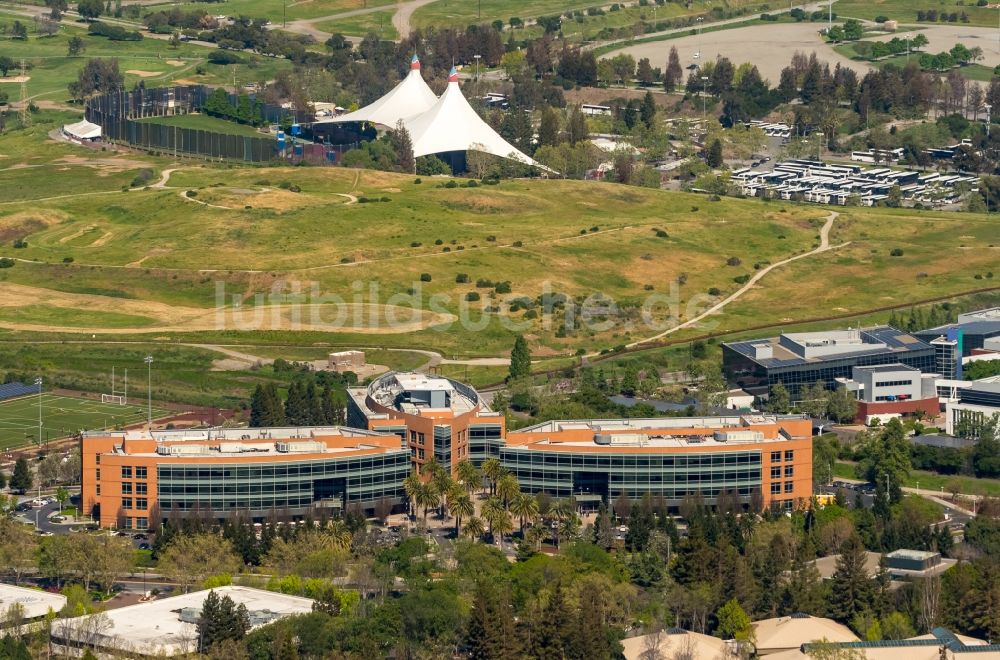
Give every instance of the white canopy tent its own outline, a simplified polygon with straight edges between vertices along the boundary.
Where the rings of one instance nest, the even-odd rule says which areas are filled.
[[[102,135],[102,130],[101,126],[90,122],[86,120],[81,121],[73,124],[67,124],[62,127],[62,132],[71,139],[83,141],[90,141],[100,139]]]
[[[437,98],[421,76],[419,59],[415,54],[411,61],[410,72],[400,83],[384,96],[369,105],[347,114],[317,123],[318,124],[331,123],[366,122],[393,128],[400,119],[426,111],[436,103]]]
[[[449,77],[448,88],[431,108],[424,112],[407,117],[404,122],[412,140],[414,155],[418,157],[436,153],[473,150],[488,153],[499,157],[508,158],[548,170],[510,144],[482,119],[470,105],[460,90],[457,71],[453,68]]]

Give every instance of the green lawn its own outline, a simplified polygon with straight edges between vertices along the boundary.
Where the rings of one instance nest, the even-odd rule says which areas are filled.
[[[364,36],[371,32],[376,33],[381,39],[397,40],[399,35],[392,22],[392,17],[396,11],[393,7],[386,10],[322,22],[318,22],[314,24],[316,28],[333,34],[337,33],[356,36]]]
[[[49,441],[69,436],[82,430],[93,430],[138,423],[146,419],[148,409],[133,397],[127,406],[101,403],[99,399],[94,400],[47,394],[41,394],[42,438]],[[31,444],[38,440],[39,397],[34,395],[0,403],[0,450]],[[153,412],[154,418],[163,416],[168,412],[154,407]]]
[[[923,22],[919,25],[970,25],[997,28],[997,8],[993,7],[977,7],[974,2],[963,2],[963,0],[838,0],[834,6],[835,13],[842,18],[852,17],[873,20],[880,15],[903,23],[917,23],[917,11],[935,10],[939,12],[959,13],[965,12],[969,18],[969,23],[937,23]]]
[[[210,116],[196,113],[190,114],[148,118],[139,120],[146,123],[152,123],[224,134],[254,137],[267,137],[267,134],[261,132],[249,125],[241,124]]]
[[[847,57],[857,61],[863,61],[873,66],[882,68],[890,64],[899,67],[905,67],[909,60],[906,55],[889,57],[872,62],[861,58],[853,47],[853,43],[843,43],[832,47],[835,51]],[[993,69],[979,64],[972,64],[964,66],[960,66],[955,69],[966,79],[987,82],[993,79]],[[909,59],[916,62],[920,56],[920,52],[912,52]]]
[[[143,6],[147,10],[164,9],[168,10],[176,6],[188,11],[196,10],[231,16],[241,15],[266,18],[279,26],[283,18],[288,21],[329,16],[360,9],[391,5],[395,4],[398,0],[225,0],[211,5],[195,2],[186,2],[179,5],[167,2]]]
[[[213,49],[183,42],[178,48],[170,48],[165,41],[147,36],[138,42],[114,42],[102,37],[88,35],[85,27],[65,22],[57,35],[49,37],[36,35],[33,22],[27,21],[30,37],[25,41],[0,40],[0,56],[7,56],[19,62],[23,57],[29,66],[28,94],[34,99],[61,102],[68,101],[67,85],[77,78],[80,69],[90,57],[115,57],[124,76],[126,87],[130,88],[140,81],[152,87],[180,79],[209,84],[233,84],[233,65],[207,64],[207,58]],[[256,82],[273,78],[277,71],[292,67],[288,60],[251,55],[247,64],[239,65],[236,70],[238,82]],[[67,56],[67,43],[72,36],[82,36],[85,46],[84,54],[73,57]],[[14,101],[20,92],[19,84],[1,84]],[[0,24],[9,25],[14,19],[0,13]]]
[[[904,486],[922,490],[941,491],[947,496],[950,492],[950,487],[952,483],[959,485],[961,494],[990,496],[995,497],[1000,496],[1000,479],[991,479],[952,475],[941,475],[931,472],[919,470],[912,470]],[[854,463],[836,462],[834,468],[835,477],[842,478],[857,479]]]

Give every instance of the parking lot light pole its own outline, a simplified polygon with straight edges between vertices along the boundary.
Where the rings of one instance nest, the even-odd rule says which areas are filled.
[[[153,357],[151,355],[147,355],[144,360],[147,365],[147,401],[148,423],[149,428],[151,429],[152,422],[151,407],[151,365],[153,361]]]
[[[41,377],[35,379],[34,383],[38,388],[38,434],[37,441],[40,448],[42,441],[42,389],[43,381]]]
[[[703,83],[703,124],[706,118],[707,108],[707,86],[708,76],[700,76]],[[703,126],[703,127],[707,134],[707,126]]]

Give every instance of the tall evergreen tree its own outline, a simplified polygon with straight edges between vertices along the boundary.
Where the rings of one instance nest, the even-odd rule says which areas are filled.
[[[559,142],[559,118],[555,110],[547,105],[543,110],[540,122],[538,134],[538,142],[539,146],[556,146]]]
[[[511,354],[508,380],[513,381],[528,376],[531,368],[531,357],[530,350],[523,335],[517,335]]]
[[[399,171],[410,174],[415,173],[416,163],[411,136],[402,119],[400,119],[391,133],[391,141],[397,160],[396,164]]]
[[[642,121],[647,128],[652,128],[657,110],[655,100],[651,92],[647,90],[640,107],[640,117]]]
[[[17,458],[12,476],[9,483],[11,490],[18,491],[23,494],[33,486],[33,477],[27,460],[24,456]]]
[[[832,578],[828,604],[830,616],[844,623],[851,621],[855,616],[871,610],[873,603],[874,585],[868,574],[866,567],[866,555],[864,546],[855,534],[841,545],[841,555],[836,563],[836,570]]]

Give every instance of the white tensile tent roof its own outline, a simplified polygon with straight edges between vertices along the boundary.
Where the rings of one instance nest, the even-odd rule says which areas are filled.
[[[93,139],[101,137],[102,133],[102,127],[85,120],[72,124],[63,125],[63,132],[78,139]]]
[[[546,169],[508,143],[481,118],[469,104],[459,88],[457,71],[453,68],[449,77],[448,88],[431,108],[420,114],[415,114],[403,120],[410,135],[415,157],[444,152],[475,150],[510,159]]]
[[[437,98],[421,76],[419,59],[414,54],[411,64],[410,72],[400,83],[384,96],[372,103],[353,112],[318,123],[368,122],[394,128],[399,120],[412,115],[424,112],[435,104]]]

